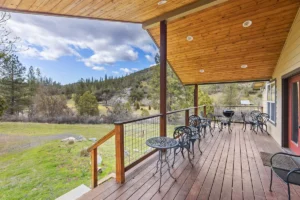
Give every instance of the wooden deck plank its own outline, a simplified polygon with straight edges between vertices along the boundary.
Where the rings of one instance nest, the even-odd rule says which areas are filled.
[[[149,190],[145,192],[141,198],[141,199],[145,200],[150,199],[157,193],[157,188],[159,184],[158,181],[156,184],[152,186]],[[201,148],[203,152],[206,152],[208,147],[213,145],[215,141],[215,140],[210,137],[206,142],[201,142]],[[164,189],[169,187],[167,185],[171,184],[169,183],[174,183],[170,180],[169,176],[168,179],[162,181],[163,187],[162,185],[161,192],[161,193],[165,193],[168,192]],[[196,150],[195,153],[195,159],[198,160],[203,158],[203,155],[200,155],[200,152]],[[178,180],[177,172],[176,174],[174,174],[177,178],[176,185],[179,181]],[[190,165],[187,161],[185,167],[190,167],[187,165]],[[194,170],[194,168],[190,169],[193,170]],[[196,146],[195,148],[197,148]],[[193,162],[195,162],[194,160]]]
[[[119,199],[141,199],[145,200],[152,199],[174,199],[178,200],[189,199],[209,199],[213,200],[222,199],[236,199],[283,200],[287,199],[287,185],[274,175],[273,184],[273,192],[269,192],[270,174],[270,168],[263,165],[259,152],[263,151],[274,153],[282,150],[272,137],[261,133],[256,134],[248,130],[243,132],[240,125],[235,125],[231,135],[226,131],[219,133],[215,130],[214,137],[207,137],[202,143],[203,156],[195,146],[194,168],[189,163],[187,157],[184,160],[181,155],[176,156],[176,161],[174,167],[170,172],[177,178],[177,182],[171,179],[167,171],[166,165],[163,166],[163,172],[161,192],[157,193],[159,181],[158,175],[153,177],[152,174],[156,169],[157,154],[153,155],[153,159],[148,158],[149,163],[143,164],[138,164],[130,174],[126,174],[126,182],[123,184],[118,184],[111,180],[106,182],[84,195],[80,199],[90,200],[91,199],[104,199],[108,200]],[[293,199],[300,199],[300,187],[296,186],[292,186],[291,194]]]
[[[217,139],[221,141],[218,141],[213,147],[210,153],[205,161],[203,166],[198,174],[196,179],[190,190],[190,191],[187,196],[186,199],[195,199],[198,197],[199,193],[201,190],[203,183],[205,179],[210,166],[214,157],[223,138],[224,134],[222,134],[220,135],[222,136]]]
[[[234,131],[231,135],[231,139],[230,144],[227,161],[226,164],[225,174],[224,175],[222,188],[221,193],[221,198],[219,199],[223,199],[226,200],[231,199],[232,191],[232,186],[233,168],[234,156],[235,144],[234,146],[235,140],[235,132],[237,131]]]
[[[224,147],[222,154],[222,156],[220,160],[216,174],[214,179],[213,184],[211,188],[209,199],[211,200],[220,199],[221,195],[222,188],[224,179],[225,171],[229,155],[230,145],[232,141],[232,134],[229,134],[227,138],[225,139],[227,140]],[[230,189],[231,191],[231,188]]]
[[[244,137],[244,133],[240,131],[240,147],[242,171],[242,175],[243,191],[243,199],[248,200],[252,200],[254,199],[254,195],[252,182],[250,170],[248,160],[248,155],[246,150]]]
[[[220,134],[223,134],[223,140],[221,144],[220,144],[217,152],[214,157],[213,161],[206,176],[204,183],[203,183],[201,191],[200,191],[197,199],[207,199],[209,198],[212,186],[215,179],[217,170],[221,160],[222,155],[224,151],[224,147],[227,145],[230,138],[230,136],[229,134],[225,132],[221,132]]]
[[[255,200],[256,199],[262,200],[266,199],[262,184],[261,180],[260,179],[258,170],[256,164],[255,160],[249,139],[248,134],[244,133],[243,135],[245,143],[245,147],[246,149],[249,166],[252,183],[253,191]]]
[[[203,153],[200,157],[200,155],[199,151],[197,151],[199,155],[198,158],[195,159],[194,166],[192,167],[188,167],[180,177],[180,181],[179,179],[176,183],[175,182],[172,186],[168,191],[164,197],[163,199],[174,199],[177,195],[179,192],[181,188],[190,177],[190,174],[195,174],[197,169],[201,168],[201,166],[199,166],[199,161],[202,160],[206,160],[207,156],[210,152],[211,148],[217,143],[214,142],[217,142],[220,135],[216,135],[214,132],[214,138],[210,136],[212,139],[212,143],[208,144],[208,148],[203,149]],[[205,140],[203,141],[208,141],[206,140]]]
[[[243,199],[243,195],[242,190],[243,192],[242,183],[242,175],[241,168],[240,149],[240,132],[236,130],[235,146],[234,159],[233,183],[232,194],[232,199],[234,200],[238,200]]]

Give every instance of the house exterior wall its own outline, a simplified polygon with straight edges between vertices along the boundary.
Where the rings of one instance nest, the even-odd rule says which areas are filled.
[[[282,117],[281,119],[282,113],[282,76],[300,67],[300,9],[299,9],[294,21],[287,39],[273,74],[271,78],[276,79],[276,124],[268,123],[268,131],[278,143],[282,146]],[[265,88],[263,95],[263,101],[264,111],[267,112],[267,89]]]

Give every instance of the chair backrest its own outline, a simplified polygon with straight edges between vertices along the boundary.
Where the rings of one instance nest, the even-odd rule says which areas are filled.
[[[262,113],[257,116],[257,120],[262,123],[265,124],[267,123],[268,120],[269,122],[270,116],[266,113]]]
[[[246,120],[246,113],[241,112],[241,116],[244,123]]]
[[[198,127],[199,126],[201,122],[201,118],[199,116],[195,115],[191,115],[189,118],[189,126],[196,127]]]
[[[206,118],[210,120],[213,120],[214,116],[212,113],[208,113]]]
[[[181,126],[176,128],[173,134],[173,138],[178,140],[180,146],[188,146],[190,142],[190,139],[192,135],[192,132],[190,128],[186,126]]]
[[[257,120],[257,117],[262,113],[260,111],[256,110],[252,111],[251,111],[250,115],[252,119],[253,120]]]
[[[204,114],[203,110],[202,112],[201,110],[199,115],[201,119],[202,118],[205,117]]]

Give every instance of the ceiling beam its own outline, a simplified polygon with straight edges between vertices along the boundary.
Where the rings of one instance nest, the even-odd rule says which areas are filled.
[[[148,29],[153,27],[158,26],[160,21],[165,21],[169,22],[176,19],[180,18],[193,13],[200,11],[219,4],[225,2],[229,0],[199,0],[195,2],[179,8],[163,14],[159,16],[146,21],[143,23],[143,27],[144,29]]]

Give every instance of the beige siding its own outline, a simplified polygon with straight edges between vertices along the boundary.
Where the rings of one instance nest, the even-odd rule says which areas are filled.
[[[268,127],[269,131],[276,141],[281,145],[281,129],[282,125],[281,120],[282,111],[281,110],[282,104],[281,77],[291,71],[297,68],[300,68],[300,8],[296,17],[287,39],[279,60],[273,74],[273,78],[276,78],[277,84],[277,106],[276,113],[277,111],[276,122],[276,126],[270,123]],[[267,111],[267,107],[265,107],[265,111]],[[265,102],[264,101],[264,106],[266,106]],[[263,99],[266,100],[266,98]]]

